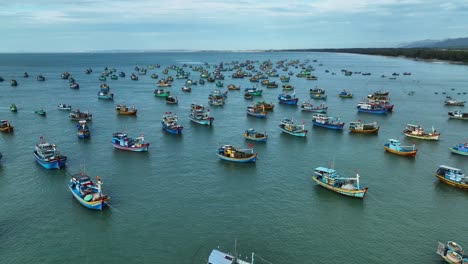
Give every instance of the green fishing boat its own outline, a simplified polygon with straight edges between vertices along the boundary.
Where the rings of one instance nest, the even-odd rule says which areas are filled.
[[[17,112],[17,106],[15,104],[11,104],[9,108],[11,110],[9,111],[16,112]]]

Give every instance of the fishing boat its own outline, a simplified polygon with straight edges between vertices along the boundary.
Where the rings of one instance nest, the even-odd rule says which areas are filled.
[[[301,111],[304,111],[318,113],[326,113],[328,108],[325,104],[326,103],[323,103],[317,106],[315,106],[308,101],[301,104]]]
[[[39,74],[41,75],[38,75],[36,79],[38,80],[36,81],[45,81],[46,79],[43,75]]]
[[[360,102],[359,104],[358,102],[357,108],[358,112],[370,113],[375,114],[387,114],[389,110],[381,106],[369,103],[370,102]]]
[[[89,128],[86,123],[88,122],[85,120],[80,120],[76,126],[77,128],[77,135],[78,137],[83,139],[91,137],[90,136],[90,132]]]
[[[260,101],[256,103],[256,106],[261,108],[265,111],[271,111],[273,110],[275,106],[272,102],[268,103],[265,101]]]
[[[312,99],[318,99],[325,100],[327,97],[325,90],[321,89],[316,87],[315,89],[310,89],[309,91],[311,100]]]
[[[15,104],[11,104],[9,108],[11,112],[17,112],[17,106]]]
[[[119,77],[123,77],[122,78],[126,77],[126,74],[123,72],[119,72]]]
[[[253,264],[254,256],[253,252],[252,254],[252,262],[250,262],[242,260],[235,256],[222,252],[217,249],[213,249],[210,254],[208,259],[208,263],[211,264]]]
[[[464,255],[463,250],[463,249],[460,245],[455,242],[451,241],[448,241],[446,245],[440,242],[438,242],[438,247],[436,253],[442,257],[447,263],[454,264],[468,264],[468,255]]]
[[[166,91],[162,89],[157,89],[154,91],[154,95],[157,97],[166,97],[170,95],[170,91]]]
[[[221,90],[217,89],[216,89],[212,91],[211,91],[208,97],[209,99],[213,97],[223,97],[225,99],[227,98],[228,90],[227,90],[223,92]]]
[[[465,156],[468,156],[468,143],[460,143],[450,148],[450,151],[453,153]]]
[[[133,73],[131,75],[131,80],[136,81],[140,78],[139,77]]]
[[[106,81],[106,77],[102,75],[99,77],[99,81]]]
[[[191,107],[191,111],[189,116],[190,120],[196,123],[203,125],[207,125],[211,126],[214,120],[214,118],[210,116],[210,114],[209,109],[205,110],[205,109],[202,105],[192,104]]]
[[[259,118],[266,118],[268,112],[265,111],[262,107],[252,106],[248,106],[246,111],[247,115]]]
[[[71,192],[76,199],[78,201],[84,206],[90,209],[99,210],[103,210],[110,198],[102,193],[102,187],[103,182],[98,175],[97,177],[96,175],[97,183],[95,184],[91,181],[90,177],[83,172],[79,173],[71,176],[71,179],[68,185]]]
[[[92,114],[89,112],[81,112],[80,109],[77,108],[69,114],[69,116],[70,120],[75,121],[83,120],[90,121],[92,120]]]
[[[121,115],[136,115],[138,111],[135,106],[129,107],[125,106],[127,105],[122,105],[118,104],[116,107],[116,112]]]
[[[222,82],[218,81],[216,83],[216,87],[223,87],[224,85]]]
[[[466,101],[456,100],[454,99],[449,96],[447,96],[445,101],[444,102],[445,105],[448,106],[464,106],[465,102]]]
[[[312,122],[314,126],[318,126],[326,128],[338,130],[342,130],[345,124],[345,123],[341,121],[340,117],[334,117],[328,116],[324,114],[316,113],[318,114],[314,114],[312,118]]]
[[[167,80],[162,79],[158,82],[157,86],[160,87],[170,87],[172,86],[172,82],[171,81],[167,81]]]
[[[235,147],[230,145],[226,145],[222,147],[219,148],[217,153],[218,157],[224,160],[228,161],[241,163],[256,162],[257,157],[257,153],[254,153],[252,144],[249,144],[250,149],[239,149]]]
[[[278,84],[275,82],[270,82],[266,84],[266,88],[278,88]]]
[[[44,116],[46,115],[46,111],[42,108],[39,109],[33,112],[39,115]]]
[[[278,96],[278,99],[280,104],[297,105],[299,98],[296,97],[294,92],[292,95],[284,93]]]
[[[99,91],[97,95],[98,95],[98,99],[102,99],[113,100],[114,95],[113,93],[109,93],[109,91],[105,91],[101,90],[102,91]]]
[[[178,124],[178,119],[177,115],[170,112],[165,112],[165,113],[161,122],[162,126],[163,129],[168,132],[172,134],[181,134],[183,129],[183,126]]]
[[[279,127],[283,132],[284,132],[291,135],[301,137],[305,137],[308,131],[308,130],[305,129],[304,123],[300,125],[296,125],[292,119],[285,118],[280,122]]]
[[[386,91],[380,90],[375,91],[373,94],[379,96],[387,96],[389,95],[389,91],[385,90]]]
[[[56,149],[56,145],[45,142],[43,136],[40,136],[41,142],[35,145],[35,149],[33,153],[35,160],[46,169],[59,169],[65,166],[67,160],[66,156],[60,154],[58,150]]]
[[[282,85],[282,90],[294,90],[294,86],[293,85],[285,84],[286,85]]]
[[[72,89],[79,89],[79,87],[80,87],[78,83],[72,83],[68,86]]]
[[[69,105],[66,104],[61,103],[57,105],[57,109],[60,110],[70,111],[72,107],[73,106]]]
[[[407,124],[406,128],[402,131],[406,136],[419,139],[430,140],[439,140],[440,134],[441,133],[437,132],[433,127],[431,133],[426,133],[423,128],[419,125],[417,125]]]
[[[139,137],[134,138],[128,137],[127,133],[121,132],[115,132],[114,134],[113,132],[113,137],[111,142],[114,148],[116,148],[122,150],[137,152],[141,152],[148,151],[149,146],[150,144],[145,142],[143,134]]]
[[[389,112],[393,112],[394,105],[388,103],[388,100],[370,99],[368,99],[367,102],[360,102],[363,103],[367,103],[371,105],[376,108],[383,108]]]
[[[10,81],[10,85],[13,86],[17,86],[18,84],[17,80],[13,79]]]
[[[85,71],[85,74],[91,74],[92,73],[92,69],[91,68],[87,68]]]
[[[227,87],[228,90],[240,90],[240,86],[236,86],[233,84],[229,84]]]
[[[268,134],[267,136],[266,132],[259,132],[252,128],[245,130],[244,134],[243,135],[246,139],[259,142],[266,142],[268,138]]]
[[[178,104],[178,100],[177,97],[169,95],[169,97],[168,95],[165,99],[165,102],[168,104]]]
[[[69,72],[65,72],[61,74],[61,79],[69,79],[70,75],[70,73]]]
[[[30,75],[26,72],[24,72],[23,77],[24,78],[28,78],[29,76]]]
[[[439,180],[447,184],[460,188],[467,190],[468,190],[468,177],[465,176],[460,169],[444,165],[440,165],[440,166],[436,172],[435,175]]]
[[[348,92],[344,89],[342,89],[344,90],[337,95],[341,98],[352,98],[353,96],[353,94]]]
[[[380,127],[377,124],[377,122],[367,123],[364,122],[360,120],[356,121],[354,121],[349,123],[349,128],[350,132],[355,133],[378,133]]]
[[[245,92],[247,93],[244,93],[244,98],[247,99],[253,99],[253,96],[249,93]]]
[[[114,74],[112,74],[110,78],[112,79],[110,80],[118,80],[118,75]]]
[[[0,120],[0,132],[7,132],[5,133],[13,132],[14,128],[8,120]]]
[[[457,119],[464,120],[468,120],[468,113],[462,113],[461,111],[457,110],[458,111],[448,112],[448,114],[450,119]]]
[[[191,92],[191,87],[186,85],[185,84],[182,88],[182,91],[185,92]]]
[[[209,100],[208,103],[213,106],[220,106],[224,105],[225,101],[225,98],[221,96],[212,96],[208,98],[210,99]]]
[[[406,156],[415,157],[417,153],[417,150],[414,143],[412,146],[401,146],[401,144],[399,140],[393,139],[388,139],[388,143],[384,144],[384,149],[388,152],[398,155],[402,156]]]
[[[244,91],[246,93],[248,93],[252,95],[253,96],[261,96],[263,91],[262,89],[258,89],[255,87],[251,87],[253,88],[245,88]]]
[[[312,177],[313,180],[320,185],[332,191],[348,196],[358,198],[364,198],[367,192],[368,188],[360,186],[360,175],[356,170],[356,178],[351,178],[341,177],[334,169],[323,167],[318,167],[314,169],[314,174]]]

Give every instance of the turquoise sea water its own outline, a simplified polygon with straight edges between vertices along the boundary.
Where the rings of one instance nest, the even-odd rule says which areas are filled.
[[[0,86],[0,119],[10,119],[16,130],[11,134],[0,134],[0,151],[4,156],[0,163],[0,248],[2,263],[205,263],[211,250],[219,246],[224,251],[232,251],[236,239],[238,252],[245,256],[253,252],[273,263],[440,263],[435,252],[438,241],[452,240],[468,247],[466,224],[467,193],[439,182],[433,175],[440,164],[458,167],[467,172],[466,157],[450,154],[448,147],[467,140],[465,122],[448,119],[447,112],[456,109],[443,106],[444,92],[458,99],[468,100],[468,67],[459,65],[421,62],[399,58],[327,53],[241,53],[202,52],[194,53],[38,54],[0,54],[0,74],[5,80]],[[262,99],[277,104],[265,120],[245,116],[245,108],[253,102],[243,99],[243,91],[230,91],[225,106],[209,108],[215,119],[213,127],[200,126],[187,119],[191,103],[207,104],[208,93],[216,88],[214,82],[192,87],[192,93],[182,93],[181,88],[186,80],[175,80],[170,91],[179,97],[179,105],[166,105],[163,99],[154,98],[155,81],[149,77],[153,73],[166,77],[161,72],[166,66],[187,64],[202,65],[206,62],[213,66],[221,62],[244,61],[248,59],[257,61],[288,59],[310,60],[319,79],[315,81],[291,77],[301,103],[309,98],[308,90],[316,85],[328,91],[329,116],[340,115],[347,124],[358,119],[378,122],[381,127],[378,135],[359,135],[312,127],[310,113],[302,113],[299,107],[278,105],[276,99],[282,88],[264,89]],[[80,171],[84,165],[87,174],[102,176],[104,193],[112,197],[111,207],[101,212],[88,210],[75,201],[68,189],[69,175]],[[313,168],[331,164],[342,174],[352,177],[356,168],[360,173],[362,184],[370,188],[364,201],[341,196],[316,185],[311,179]],[[238,164],[221,161],[216,157],[217,148],[226,144],[248,147],[241,134],[249,127],[268,132],[268,143],[255,143],[258,160],[256,164]],[[34,161],[32,151],[40,136],[55,144],[69,159],[64,170],[46,170]],[[377,90],[389,90],[395,112],[386,116],[357,113],[355,106],[363,97]],[[126,130],[131,137],[143,133],[150,144],[149,153],[132,153],[113,149],[110,143],[112,132]],[[92,112],[91,139],[77,139],[75,123],[68,119],[68,112],[56,110],[57,103],[64,103]],[[99,76],[105,66],[126,72],[127,77],[107,81],[116,98],[112,101],[98,100]],[[407,123],[420,124],[429,129],[433,126],[442,134],[440,142],[430,142],[405,138],[402,131]],[[415,142],[419,152],[415,159],[384,153],[383,145],[388,138],[400,138],[405,145]],[[310,131],[305,139],[282,134],[277,125],[283,117],[291,117],[298,121],[304,120]],[[161,129],[161,117],[167,110],[177,113],[184,130],[181,136],[169,134]],[[118,116],[114,109],[119,102],[139,108],[138,117]],[[160,69],[151,69],[137,81],[131,81],[129,77],[135,66],[144,67],[153,64],[162,64]],[[230,79],[231,72],[225,72],[224,84],[240,85],[242,89],[253,86],[248,79]],[[79,91],[68,88],[68,81],[60,79],[60,73],[69,71],[80,85]],[[353,75],[346,78],[340,69],[373,73],[371,76]],[[352,99],[340,99],[337,95],[344,87],[356,96]],[[32,113],[41,106],[45,108],[48,116],[42,117]],[[401,73],[395,81],[380,77],[394,72]],[[15,102],[19,111],[13,114],[7,108]],[[15,89],[8,84],[14,77],[20,83]],[[48,79],[44,82],[35,81],[39,73]],[[89,76],[83,72],[88,66],[94,70]],[[199,72],[192,72],[192,79],[199,80]],[[32,76],[27,79],[21,77],[25,70]],[[404,71],[412,72],[412,76],[401,76]],[[414,89],[415,96],[407,95]]]

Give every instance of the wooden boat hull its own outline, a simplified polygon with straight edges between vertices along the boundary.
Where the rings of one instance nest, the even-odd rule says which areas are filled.
[[[357,198],[363,199],[364,198],[366,194],[368,189],[367,187],[361,190],[346,190],[341,188],[337,188],[324,183],[320,180],[315,177],[312,177],[312,178],[315,182],[321,186],[326,188],[330,190],[343,195],[352,197]]]
[[[45,161],[38,156],[37,155],[34,151],[33,153],[34,157],[36,161],[37,162],[42,166],[47,169],[59,169],[65,167],[67,159],[67,157],[63,156],[60,157],[56,159],[49,161]]]
[[[367,134],[374,133],[378,133],[380,127],[376,127],[376,128],[363,130],[351,129],[350,130],[351,133],[358,133]]]
[[[14,127],[10,125],[5,127],[0,128],[0,132],[7,132],[5,133],[13,132],[14,128]]]
[[[120,115],[135,115],[137,114],[137,110],[132,110],[134,111],[118,111],[116,112]]]
[[[142,144],[140,147],[132,147],[122,146],[118,144],[116,144],[111,141],[111,145],[112,144],[114,148],[127,151],[138,152],[143,152],[148,151],[149,145],[149,143]]]
[[[257,153],[256,153],[252,156],[248,158],[235,158],[227,157],[218,153],[217,152],[218,157],[223,160],[230,161],[230,162],[245,163],[256,162],[257,157]]]
[[[427,140],[439,140],[440,135],[427,135],[423,136],[415,135],[410,133],[406,133],[406,131],[404,134],[409,137],[420,139]]]
[[[415,157],[417,153],[417,150],[407,151],[398,151],[390,148],[388,143],[384,145],[384,149],[388,152],[390,152],[390,153],[402,156],[406,156]]]
[[[440,181],[452,186],[466,190],[468,190],[468,184],[458,183],[445,178],[445,177],[441,175],[435,174],[435,175]]]
[[[353,95],[351,94],[339,94],[338,96],[341,98],[353,98]]]
[[[468,156],[468,152],[466,151],[461,151],[456,148],[456,147],[453,147],[449,148],[452,153],[465,156]]]
[[[295,132],[289,131],[281,127],[279,128],[283,131],[282,132],[295,136],[300,137],[305,137],[308,131],[306,130],[302,132]]]
[[[108,198],[104,200],[95,201],[87,202],[70,186],[72,185],[69,185],[69,188],[75,199],[81,204],[86,207],[90,209],[99,210],[103,210],[103,209],[107,204],[106,202],[110,200],[109,198]]]

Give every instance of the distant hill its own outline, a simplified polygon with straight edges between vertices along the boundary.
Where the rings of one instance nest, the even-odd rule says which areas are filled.
[[[424,40],[403,44],[399,47],[402,48],[468,48],[468,37],[464,38],[459,38],[440,40]]]

